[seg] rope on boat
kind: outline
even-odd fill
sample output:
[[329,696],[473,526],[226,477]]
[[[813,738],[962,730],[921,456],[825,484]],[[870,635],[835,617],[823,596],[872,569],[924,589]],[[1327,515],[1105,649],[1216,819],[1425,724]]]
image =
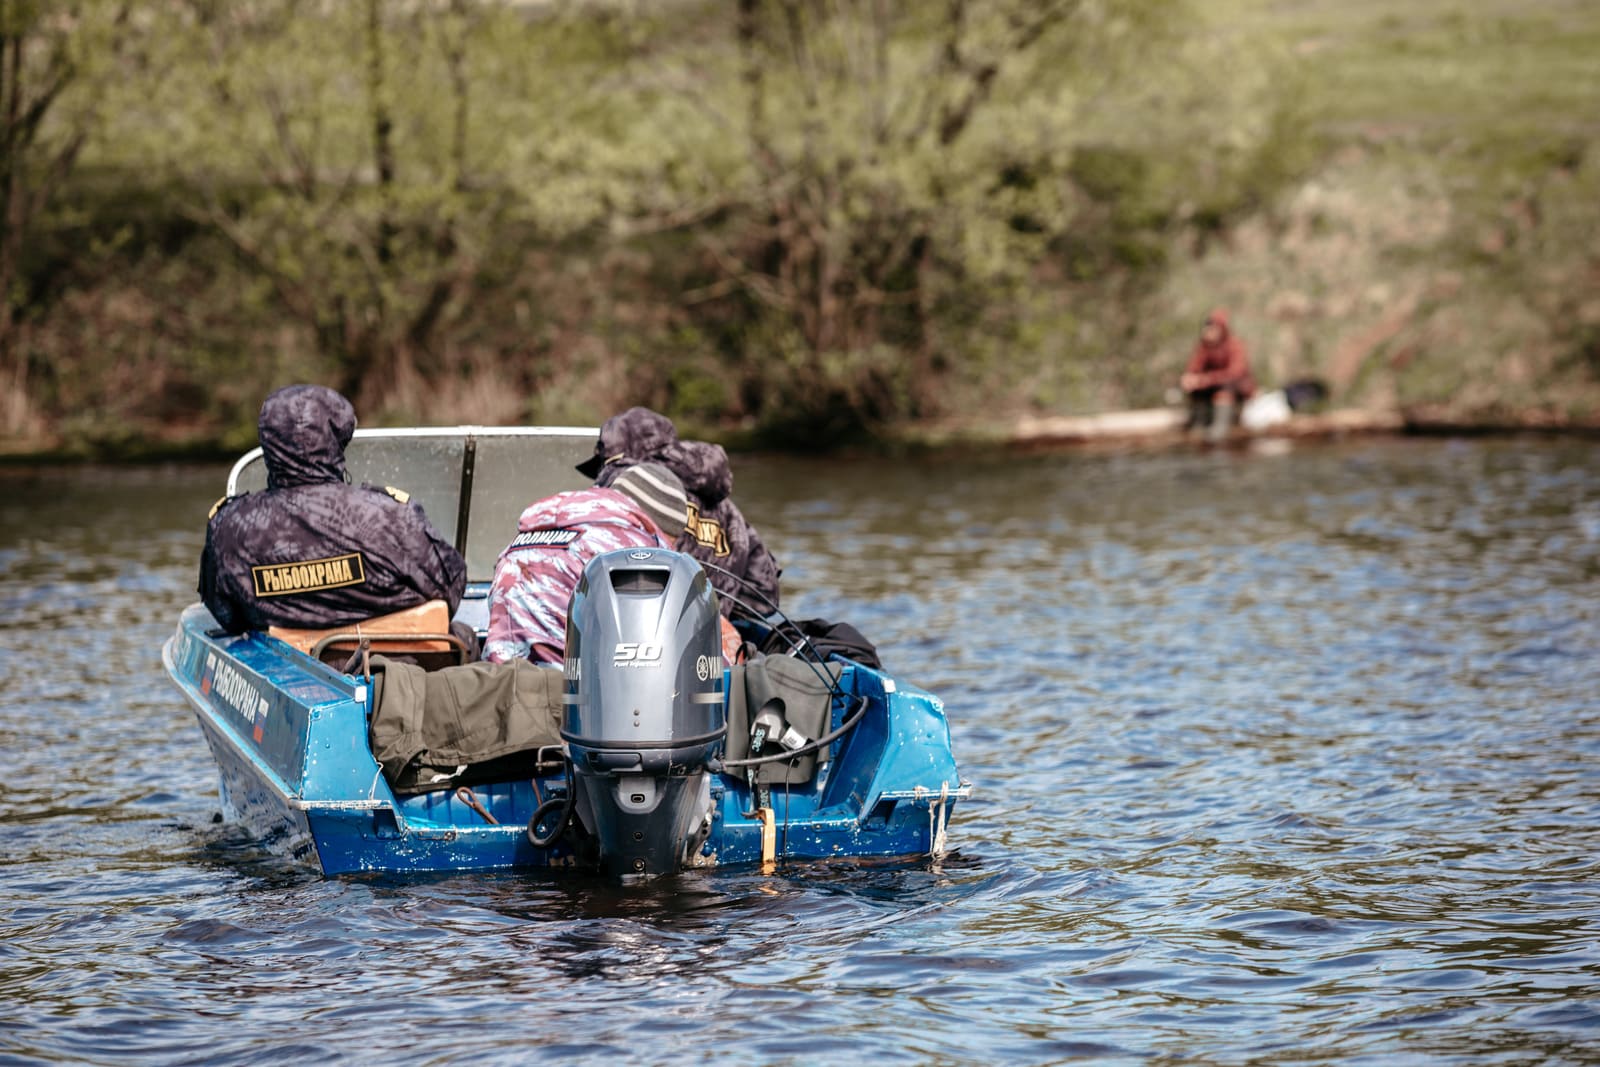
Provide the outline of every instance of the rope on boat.
[[474,791],[467,787],[461,786],[455,792],[455,798],[461,801],[478,814],[488,823],[492,825],[499,825],[498,821],[479,800]]
[[758,812],[761,823],[760,839],[762,874],[771,874],[775,868],[776,840],[775,813],[771,807],[762,807]]
[[943,856],[947,849],[947,828],[949,809],[947,802],[949,787],[948,782],[941,782],[940,797],[929,802],[930,822],[930,856],[936,858]]

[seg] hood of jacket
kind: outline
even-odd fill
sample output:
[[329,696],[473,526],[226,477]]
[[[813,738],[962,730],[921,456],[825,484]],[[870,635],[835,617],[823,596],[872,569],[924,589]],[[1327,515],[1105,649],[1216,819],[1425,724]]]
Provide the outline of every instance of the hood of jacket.
[[258,424],[259,438],[268,475],[268,487],[276,489],[346,480],[345,450],[353,435],[356,425],[356,415],[349,401],[332,389],[315,385],[292,385],[273,391],[263,403]]
[[733,486],[731,466],[725,450],[719,445],[696,441],[678,441],[661,450],[656,459],[679,477],[686,490],[707,507],[714,507],[731,494]]
[[1219,327],[1221,335],[1216,341],[1208,341],[1203,338],[1201,343],[1210,347],[1214,347],[1226,344],[1231,336],[1231,331],[1227,310],[1218,308],[1211,311],[1206,320],[1206,325],[1215,325]]
[[669,418],[648,408],[638,406],[608,418],[602,426],[593,456],[577,467],[578,471],[591,478],[598,478],[602,469],[608,464],[617,463],[634,464],[658,458],[663,451],[677,441],[675,426]]

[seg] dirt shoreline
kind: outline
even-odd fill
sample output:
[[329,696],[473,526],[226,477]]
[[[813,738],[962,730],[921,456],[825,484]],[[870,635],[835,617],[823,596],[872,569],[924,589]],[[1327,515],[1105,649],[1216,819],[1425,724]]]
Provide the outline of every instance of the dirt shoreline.
[[[1193,441],[1183,430],[1184,410],[1171,407],[1112,412],[1078,416],[1022,416],[1009,420],[952,419],[911,428],[903,440],[921,447],[934,448],[980,445],[1027,450],[1042,448],[1170,448]],[[1491,415],[1445,411],[1347,408],[1293,415],[1287,422],[1253,431],[1235,427],[1226,443],[1279,439],[1330,439],[1361,435],[1462,436],[1518,435],[1532,433],[1600,437],[1600,412],[1583,418],[1559,416],[1547,411],[1498,412]]]
[[[878,448],[930,451],[982,448],[1026,450],[1063,448],[1165,449],[1193,441],[1183,430],[1183,409],[1168,407],[1078,415],[1021,415],[1000,419],[952,418],[910,423],[888,429],[876,438]],[[1487,436],[1537,433],[1561,436],[1600,436],[1600,411],[1578,418],[1545,411],[1466,413],[1435,409],[1405,411],[1352,408],[1294,415],[1288,422],[1257,430],[1233,429],[1227,444],[1263,439],[1334,439],[1354,435]],[[224,445],[218,436],[192,433],[167,437],[155,432],[148,437],[129,438],[118,446],[69,444],[58,438],[0,439],[0,465],[107,463],[230,462],[241,450]],[[731,450],[744,451],[736,433],[724,440]],[[770,446],[756,451],[784,451]]]
[[[1166,443],[1187,440],[1184,430],[1185,412],[1178,408],[1154,408],[1079,416],[1022,416],[1006,424],[990,425],[955,422],[927,428],[934,438],[947,436],[955,445],[964,440],[983,440],[1024,447],[1041,445]],[[1288,422],[1257,430],[1233,429],[1230,438],[1335,436],[1354,433],[1403,432],[1407,425],[1399,413],[1344,409],[1322,413],[1294,415]]]

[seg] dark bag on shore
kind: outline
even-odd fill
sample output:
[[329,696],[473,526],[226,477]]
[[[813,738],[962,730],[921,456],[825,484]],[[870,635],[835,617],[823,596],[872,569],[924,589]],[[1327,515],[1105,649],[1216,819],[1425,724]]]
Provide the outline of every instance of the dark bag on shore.
[[1288,383],[1283,390],[1286,399],[1291,409],[1296,412],[1305,411],[1326,403],[1328,396],[1328,389],[1326,384],[1317,379],[1305,378]]

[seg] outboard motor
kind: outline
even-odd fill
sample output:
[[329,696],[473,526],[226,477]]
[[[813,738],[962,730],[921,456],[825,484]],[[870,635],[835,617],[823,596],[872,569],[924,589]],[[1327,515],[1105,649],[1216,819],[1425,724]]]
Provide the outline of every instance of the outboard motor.
[[706,761],[721,749],[727,727],[717,598],[699,564],[692,557],[665,549],[624,549],[601,554],[587,565],[570,605],[567,624],[563,736],[569,747],[577,814],[598,841],[602,868],[613,874],[650,876],[673,872],[692,861],[711,830],[712,814]]

